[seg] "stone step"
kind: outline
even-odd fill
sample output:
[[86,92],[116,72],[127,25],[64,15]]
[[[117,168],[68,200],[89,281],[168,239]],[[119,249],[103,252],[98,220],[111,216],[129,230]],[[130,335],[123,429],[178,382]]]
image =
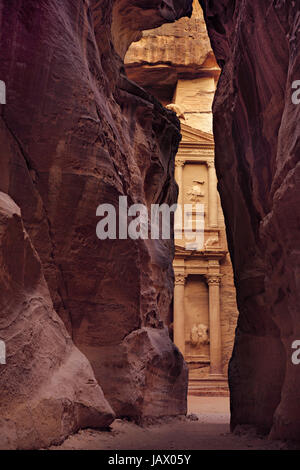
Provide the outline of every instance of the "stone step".
[[202,378],[200,379],[190,379],[189,383],[188,392],[190,395],[199,396],[229,396],[229,391],[227,379]]

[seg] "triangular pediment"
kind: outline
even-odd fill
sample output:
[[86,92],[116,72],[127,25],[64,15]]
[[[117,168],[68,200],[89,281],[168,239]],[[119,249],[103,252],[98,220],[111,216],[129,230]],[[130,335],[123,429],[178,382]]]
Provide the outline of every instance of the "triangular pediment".
[[182,246],[175,243],[175,248],[177,256],[178,255],[182,254],[182,255],[186,254],[187,249],[186,251],[185,247]]
[[181,122],[181,126],[182,142],[196,142],[201,143],[214,144],[214,139],[213,134],[205,132],[187,125]]

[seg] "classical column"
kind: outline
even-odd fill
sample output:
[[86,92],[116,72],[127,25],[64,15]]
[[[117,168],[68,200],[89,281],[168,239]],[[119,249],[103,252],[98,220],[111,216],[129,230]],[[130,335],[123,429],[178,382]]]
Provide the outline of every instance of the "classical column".
[[181,273],[175,273],[175,278],[174,301],[174,316],[173,320],[174,342],[175,344],[184,356],[185,348],[185,321],[184,302],[185,280],[185,274]]
[[221,332],[220,309],[220,289],[221,275],[210,275],[206,277],[209,289],[209,320],[210,342],[210,374],[215,375],[222,375],[222,351]]
[[176,159],[175,162],[175,178],[179,188],[178,203],[178,204],[183,205],[183,168],[185,164],[185,161],[180,159]]
[[214,163],[213,161],[207,161],[208,173],[208,207],[209,223],[210,227],[218,227],[218,200],[217,185],[217,181]]

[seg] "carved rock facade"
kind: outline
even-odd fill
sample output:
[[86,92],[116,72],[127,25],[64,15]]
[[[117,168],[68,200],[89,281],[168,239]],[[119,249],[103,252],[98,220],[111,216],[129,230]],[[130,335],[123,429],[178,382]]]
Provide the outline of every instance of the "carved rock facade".
[[[236,295],[233,280],[233,274],[226,242],[225,224],[217,189],[217,182],[214,164],[214,139],[212,133],[212,103],[220,71],[211,48],[202,11],[198,0],[194,0],[192,18],[183,18],[173,24],[166,24],[150,31],[144,31],[141,40],[132,44],[125,57],[126,72],[129,77],[155,96],[169,109],[173,110],[180,119],[182,138],[176,158],[175,178],[179,187],[178,203],[194,206],[189,211],[193,227],[202,221],[204,226],[203,240],[198,243],[175,230],[175,257],[173,265],[176,275],[173,309],[165,320],[169,325],[175,342],[183,354],[189,367],[189,393],[204,395],[228,394],[227,376],[228,364],[232,352],[237,316]],[[213,341],[198,341],[199,325],[209,327],[209,336]],[[213,274],[220,274],[219,292],[213,295],[212,291],[217,289],[207,281]]]

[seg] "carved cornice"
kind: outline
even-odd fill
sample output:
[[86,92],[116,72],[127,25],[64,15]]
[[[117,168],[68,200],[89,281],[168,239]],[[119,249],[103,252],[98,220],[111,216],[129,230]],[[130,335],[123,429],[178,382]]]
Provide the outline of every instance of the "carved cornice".
[[212,157],[213,158],[215,154],[214,147],[213,147],[209,145],[205,145],[199,144],[195,142],[184,142],[182,141],[179,148],[179,153],[187,156],[192,158],[195,157],[197,158],[202,156],[206,158],[208,157]]
[[[176,258],[188,260],[193,259],[197,259],[206,261],[211,260],[221,260],[225,258],[228,253],[228,251],[219,248],[215,249],[214,247],[208,250],[199,251],[197,250],[188,250],[182,245],[175,244],[175,256]],[[219,229],[215,229],[216,233]],[[176,239],[175,242],[176,244]]]
[[185,285],[185,283],[186,275],[183,273],[175,273],[175,285]]

